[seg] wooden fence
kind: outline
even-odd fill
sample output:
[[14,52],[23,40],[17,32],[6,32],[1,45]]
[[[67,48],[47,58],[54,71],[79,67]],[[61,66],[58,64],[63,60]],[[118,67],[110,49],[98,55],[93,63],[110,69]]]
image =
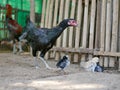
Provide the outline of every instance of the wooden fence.
[[56,60],[60,59],[64,54],[68,54],[72,63],[79,63],[81,60],[84,61],[93,57],[96,56],[100,57],[100,63],[105,67],[116,67],[120,69],[120,52],[119,54],[120,48],[120,22],[120,9],[119,5],[120,1],[118,0],[43,0],[43,4],[41,21],[40,26],[42,27],[46,27],[50,28],[55,26],[61,21],[65,18],[72,18],[76,19],[78,23],[78,27],[75,28],[71,27],[64,31],[63,33],[58,39],[56,43],[56,46],[51,49],[49,53],[47,53],[46,58],[53,58]]

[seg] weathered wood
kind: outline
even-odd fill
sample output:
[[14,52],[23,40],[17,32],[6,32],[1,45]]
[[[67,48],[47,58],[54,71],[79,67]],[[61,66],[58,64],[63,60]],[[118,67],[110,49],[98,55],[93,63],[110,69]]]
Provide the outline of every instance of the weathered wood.
[[30,18],[33,23],[35,22],[35,4],[34,0],[30,0]]
[[[73,27],[69,27],[69,32],[68,30],[69,34],[68,47],[73,47],[74,42],[73,41],[73,34],[74,30],[73,32]],[[71,10],[70,14],[70,18],[74,18],[75,16],[75,12],[76,0],[72,0]],[[69,54],[70,60],[71,58],[71,56],[73,55]],[[73,62],[77,62],[79,61],[73,60]],[[77,42],[76,41],[76,43],[77,43]]]
[[59,47],[55,47],[53,48],[49,51],[53,51],[56,50],[54,51],[64,52],[73,53],[86,54],[93,54],[95,56],[100,56],[107,57],[105,56],[114,57],[120,57],[120,52],[111,52],[101,51],[97,51],[93,49],[85,48],[80,47],[82,48],[67,48]]
[[55,4],[54,15],[53,22],[53,26],[56,26],[57,24],[57,20],[58,8],[59,0],[55,0]]
[[88,54],[93,54],[94,49],[93,51],[93,49],[85,48],[72,48],[68,47],[70,48],[58,47],[54,47],[49,51],[55,51],[53,50],[61,52],[74,53],[86,54],[90,53]]
[[120,52],[112,52],[100,51],[94,51],[94,55],[104,56],[115,57],[120,57]]
[[[90,30],[89,43],[89,48],[92,49],[93,49],[94,43],[94,33],[95,29],[94,31],[95,24],[95,20],[96,6],[96,0],[92,0],[91,11],[91,16],[90,21],[91,19],[90,24]],[[89,55],[89,60],[93,59],[92,58],[92,55]]]
[[50,1],[52,0],[47,0],[46,12],[45,17],[45,27],[48,27],[48,22],[50,9]]
[[[111,20],[112,14],[111,12],[112,8],[112,0],[107,0],[107,6],[106,19],[106,29],[105,42],[105,51],[108,52],[110,51],[110,47],[111,35],[111,28],[112,18]],[[105,57],[104,60],[104,67],[108,67],[109,62],[109,58],[107,57]]]
[[[119,11],[119,27],[118,32],[119,30],[118,41],[118,50],[120,53],[120,9]],[[118,59],[119,61],[118,62],[119,66],[118,67],[118,71],[120,71],[120,58]],[[119,2],[119,10],[120,8],[120,0]]]
[[[106,21],[106,1],[108,0],[102,0],[102,10],[101,14],[102,12],[101,17],[101,26],[100,39],[101,39],[100,42],[100,51],[104,51],[105,45],[105,35]],[[100,64],[103,64],[103,57],[101,57],[100,56],[101,60]]]
[[[69,15],[69,10],[70,9],[69,5],[70,7],[69,3],[70,5],[70,0],[66,0],[65,3],[64,18],[67,19]],[[67,47],[67,42],[68,44],[67,39],[68,27],[67,30],[64,30],[63,35],[62,43],[62,47]]]
[[[30,0],[30,18],[33,23],[35,23],[35,4],[34,0]],[[32,47],[30,47],[30,53],[32,56]]]
[[41,21],[40,27],[44,27],[45,19],[46,6],[46,0],[43,0],[42,6],[42,10]]
[[[61,22],[63,18],[63,12],[64,4],[64,0],[60,0],[60,4],[59,13],[59,22]],[[61,47],[61,43],[63,42],[61,42],[62,36],[62,34],[57,40],[56,46],[59,47]],[[60,57],[60,54],[58,53],[56,53],[55,61],[56,59],[57,61]]]
[[[85,48],[86,48],[87,44],[87,40],[88,32],[88,12],[89,4],[89,0],[85,0],[84,13],[84,21],[83,28],[83,32],[82,36],[83,34],[82,39],[82,47]],[[82,61],[86,60],[85,59],[85,55],[82,55],[81,58]]]
[[[75,48],[79,48],[81,40],[80,42],[80,36],[81,30],[80,32],[81,28],[82,18],[82,12],[83,14],[82,10],[83,12],[82,4],[82,0],[78,0],[77,7],[77,15],[76,16],[78,24],[78,27],[76,27],[75,36]],[[78,60],[77,61],[79,60],[79,54],[76,54],[75,52],[74,56],[74,60]]]
[[[118,32],[118,23],[119,17],[118,19],[119,11],[119,0],[113,0],[113,17],[112,30],[112,37],[111,50],[112,52],[116,52],[117,50],[117,42],[118,38],[117,40],[118,36],[117,38]],[[110,67],[114,67],[114,59],[117,59],[115,58],[110,58],[109,65]]]
[[52,27],[53,15],[53,6],[54,0],[50,0],[50,5],[49,10],[48,23],[48,28],[51,28]]
[[[53,6],[54,0],[50,0],[50,4],[49,2],[50,6],[49,4],[49,9],[48,22],[47,28],[52,28],[52,24],[53,14]],[[50,55],[48,52],[47,52],[45,56],[46,59],[48,59]]]

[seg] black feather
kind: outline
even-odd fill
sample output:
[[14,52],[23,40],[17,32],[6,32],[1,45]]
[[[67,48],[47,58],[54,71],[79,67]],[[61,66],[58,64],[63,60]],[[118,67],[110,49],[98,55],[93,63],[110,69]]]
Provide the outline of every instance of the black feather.
[[59,60],[57,64],[56,63],[57,68],[59,68],[63,69],[67,66],[69,65],[70,61],[69,61],[67,56],[63,56],[63,58]]
[[[30,44],[32,48],[33,56],[36,56],[36,52],[38,51],[42,51],[41,52],[40,56],[43,57],[44,57],[47,51],[52,48],[55,43],[57,39],[65,29],[66,28],[69,26],[76,26],[77,24],[75,20],[73,19],[66,19],[62,21],[59,25],[55,27],[50,29],[48,28],[36,28],[36,27],[30,20],[30,18],[27,18],[26,23],[26,25],[24,29],[26,30],[24,30],[25,32],[24,37],[22,36],[21,35],[20,39],[27,39],[27,40]],[[71,25],[67,23],[71,21],[74,21]]]

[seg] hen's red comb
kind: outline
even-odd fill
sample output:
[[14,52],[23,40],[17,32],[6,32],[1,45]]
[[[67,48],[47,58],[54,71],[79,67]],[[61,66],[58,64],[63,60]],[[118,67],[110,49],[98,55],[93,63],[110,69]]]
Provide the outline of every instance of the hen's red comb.
[[6,8],[11,8],[13,7],[9,4],[6,4]]

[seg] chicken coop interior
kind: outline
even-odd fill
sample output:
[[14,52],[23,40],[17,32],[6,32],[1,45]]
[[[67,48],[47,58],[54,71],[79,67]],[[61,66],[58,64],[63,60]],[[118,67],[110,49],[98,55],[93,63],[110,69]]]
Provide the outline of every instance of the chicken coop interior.
[[[79,64],[82,61],[86,61],[94,57],[99,57],[100,59],[100,64],[105,67],[107,68],[120,70],[120,1],[118,0],[0,0],[0,41],[5,40],[3,39],[9,38],[10,34],[6,26],[5,22],[6,12],[6,7],[5,9],[6,4],[10,4],[13,8],[12,13],[12,18],[17,21],[19,25],[23,27],[26,25],[25,22],[27,16],[30,16],[31,20],[35,23],[36,27],[41,28],[52,28],[58,25],[63,19],[72,18],[76,20],[79,26],[75,27],[70,27],[64,30],[64,31],[57,40],[55,46],[54,45],[44,57],[48,59],[59,60],[62,56],[67,54],[69,56],[71,63]],[[11,46],[7,45],[0,45],[0,51],[1,53],[5,51],[13,52]],[[26,51],[30,52],[29,50]]]

